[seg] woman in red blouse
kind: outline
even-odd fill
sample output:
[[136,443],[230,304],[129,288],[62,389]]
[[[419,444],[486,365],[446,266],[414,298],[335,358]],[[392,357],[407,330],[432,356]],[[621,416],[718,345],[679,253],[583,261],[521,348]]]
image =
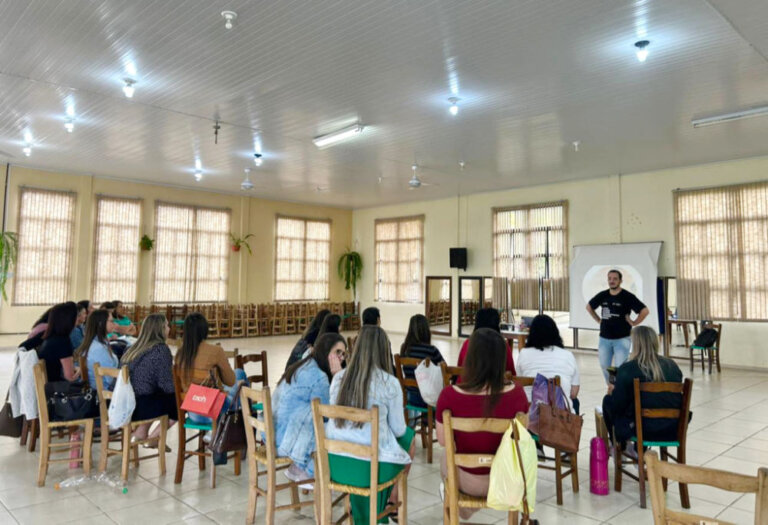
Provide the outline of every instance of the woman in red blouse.
[[[447,386],[440,394],[437,405],[437,432],[439,443],[445,447],[445,439],[442,423],[444,410],[450,410],[452,417],[467,418],[489,417],[494,418],[513,419],[519,412],[528,413],[529,403],[522,387],[514,383],[505,381],[505,365],[509,349],[500,333],[489,328],[480,328],[475,330],[469,340],[464,373],[461,384]],[[484,432],[471,433],[454,432],[456,453],[495,453],[500,443],[502,435]],[[490,468],[459,468],[458,477],[460,490],[469,495],[484,497],[488,492]],[[468,519],[477,509],[461,509],[461,519]],[[443,478],[447,477],[447,465],[444,455],[441,464]]]
[[[500,315],[498,310],[493,308],[484,308],[477,311],[475,318],[474,332],[481,328],[488,328],[500,333]],[[506,371],[510,371],[513,376],[517,375],[516,372],[511,349],[509,342],[505,342],[506,350]],[[469,338],[463,344],[459,354],[457,366],[461,367],[465,365],[468,350]]]

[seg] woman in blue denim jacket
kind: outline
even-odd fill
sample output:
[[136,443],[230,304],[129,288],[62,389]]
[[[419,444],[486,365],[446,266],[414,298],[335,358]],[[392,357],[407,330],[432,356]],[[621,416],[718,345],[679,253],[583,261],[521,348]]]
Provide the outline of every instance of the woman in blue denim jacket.
[[345,339],[337,333],[328,333],[318,338],[310,355],[290,366],[280,380],[273,396],[273,412],[275,423],[275,436],[278,455],[290,457],[293,463],[285,472],[286,477],[296,482],[311,479],[314,475],[314,465],[311,454],[317,450],[312,420],[311,399],[318,398],[322,404],[328,404],[330,383],[333,375],[341,369],[346,347]]

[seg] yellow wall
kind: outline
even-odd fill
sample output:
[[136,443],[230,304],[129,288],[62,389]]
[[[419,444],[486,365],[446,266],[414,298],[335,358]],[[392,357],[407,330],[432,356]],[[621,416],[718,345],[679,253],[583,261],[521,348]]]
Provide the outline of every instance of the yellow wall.
[[[457,290],[459,271],[449,269],[449,247],[464,246],[469,249],[468,268],[462,275],[492,275],[492,208],[496,207],[567,199],[569,203],[569,245],[650,241],[663,240],[659,266],[659,275],[675,276],[673,201],[672,189],[687,188],[764,180],[768,177],[768,157],[749,159],[653,172],[561,183],[472,195],[465,197],[356,210],[353,214],[353,238],[364,260],[363,284],[357,289],[362,307],[374,305],[381,309],[383,326],[389,330],[404,332],[411,314],[424,312],[424,304],[374,303],[373,224],[375,218],[425,214],[424,275],[454,275],[453,335],[455,336]],[[768,368],[768,353],[764,352],[762,343],[768,336],[768,323],[724,323],[722,340],[722,362],[736,366]]]
[[[344,209],[271,201],[244,196],[187,190],[119,181],[81,175],[70,175],[11,166],[8,201],[7,230],[16,231],[20,186],[26,186],[77,192],[76,225],[73,252],[71,298],[75,300],[91,297],[90,283],[92,268],[95,203],[97,194],[143,198],[142,232],[154,238],[154,212],[155,200],[230,208],[232,232],[237,236],[254,233],[249,242],[253,250],[253,256],[249,256],[246,250],[230,254],[228,300],[231,304],[268,302],[273,299],[273,285],[275,238],[275,217],[277,213],[304,217],[332,219],[330,297],[332,301],[350,300],[351,296],[335,273],[335,263],[351,242],[352,211]],[[0,333],[26,332],[45,307],[14,307],[4,303],[0,309]],[[150,304],[153,254],[141,251],[138,284],[138,303]],[[9,282],[7,288],[10,300],[13,284]]]

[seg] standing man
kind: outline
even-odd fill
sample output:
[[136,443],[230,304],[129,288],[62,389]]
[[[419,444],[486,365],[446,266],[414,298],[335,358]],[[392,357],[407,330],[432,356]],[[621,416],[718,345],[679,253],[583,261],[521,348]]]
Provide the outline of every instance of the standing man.
[[[632,327],[639,325],[649,313],[649,309],[633,294],[621,288],[623,276],[619,270],[613,269],[608,272],[607,277],[609,288],[595,295],[588,303],[587,310],[600,326],[598,353],[600,364],[607,384],[609,380],[607,369],[612,363],[617,368],[623,364],[628,358],[630,350],[630,334]],[[633,321],[631,317],[631,312],[635,312],[637,316]],[[600,306],[602,315],[597,315],[596,310]]]

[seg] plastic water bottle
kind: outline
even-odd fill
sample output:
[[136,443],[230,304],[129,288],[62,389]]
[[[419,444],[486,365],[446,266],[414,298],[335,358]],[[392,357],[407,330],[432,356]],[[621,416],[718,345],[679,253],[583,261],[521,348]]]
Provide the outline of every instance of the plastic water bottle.
[[59,490],[63,488],[76,487],[81,485],[89,481],[90,477],[83,475],[79,475],[77,476],[73,476],[62,481],[54,484],[54,489]]
[[128,491],[125,481],[119,477],[115,475],[110,475],[105,472],[102,472],[95,476],[94,480],[99,483],[105,484],[115,489],[122,494],[126,494]]

